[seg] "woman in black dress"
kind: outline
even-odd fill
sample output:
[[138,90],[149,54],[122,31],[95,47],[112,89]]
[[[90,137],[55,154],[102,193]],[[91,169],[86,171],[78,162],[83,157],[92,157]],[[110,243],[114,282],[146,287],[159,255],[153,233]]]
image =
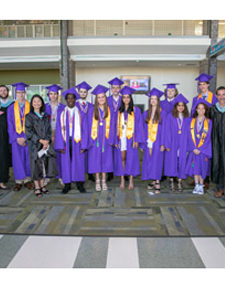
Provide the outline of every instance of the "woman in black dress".
[[35,193],[37,197],[42,197],[42,193],[49,194],[49,192],[44,186],[44,177],[55,177],[58,173],[55,160],[55,152],[52,146],[51,141],[51,127],[49,117],[45,112],[45,106],[44,101],[40,95],[34,95],[31,100],[30,107],[30,113],[26,115],[25,122],[25,131],[30,157],[31,176],[34,181],[35,187]]

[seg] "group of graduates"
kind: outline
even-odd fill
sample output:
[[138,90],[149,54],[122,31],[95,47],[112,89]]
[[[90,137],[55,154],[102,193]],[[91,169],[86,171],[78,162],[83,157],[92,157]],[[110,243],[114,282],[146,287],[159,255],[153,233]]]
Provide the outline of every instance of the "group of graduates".
[[[117,77],[109,81],[110,89],[102,85],[97,85],[91,93],[95,98],[93,104],[87,101],[88,92],[93,88],[84,81],[76,86],[62,92],[66,105],[59,102],[59,92],[62,88],[55,84],[47,86],[49,102],[45,104],[43,98],[37,94],[33,96],[30,102],[26,100],[26,90],[27,84],[20,82],[12,85],[15,89],[16,101],[8,100],[9,92],[6,86],[0,86],[0,96],[1,100],[0,113],[0,189],[8,189],[6,185],[9,177],[10,154],[12,150],[12,164],[16,183],[13,191],[20,191],[23,185],[29,189],[34,189],[37,198],[49,193],[45,183],[56,176],[63,186],[62,193],[67,193],[71,188],[71,183],[76,182],[78,190],[82,193],[86,192],[84,185],[86,172],[89,180],[95,181],[95,191],[108,190],[107,181],[112,180],[113,175],[121,177],[120,188],[124,191],[126,180],[131,191],[134,187],[133,178],[140,175],[139,148],[143,151],[142,180],[150,181],[147,188],[156,194],[160,193],[160,182],[163,176],[169,177],[170,183],[170,190],[182,192],[182,180],[190,176],[194,178],[194,194],[202,194],[209,181],[209,175],[217,185],[216,197],[222,197],[224,190],[225,144],[224,125],[225,107],[225,86],[217,89],[216,95],[209,91],[209,82],[213,77],[204,73],[197,77],[199,94],[193,99],[190,115],[187,106],[188,101],[183,95],[178,93],[177,83],[166,84],[164,92],[156,88],[151,89],[147,94],[148,108],[142,115],[140,109],[134,105],[132,95],[136,90],[127,86]],[[160,100],[164,94],[165,100]],[[111,95],[107,97],[108,90]]]

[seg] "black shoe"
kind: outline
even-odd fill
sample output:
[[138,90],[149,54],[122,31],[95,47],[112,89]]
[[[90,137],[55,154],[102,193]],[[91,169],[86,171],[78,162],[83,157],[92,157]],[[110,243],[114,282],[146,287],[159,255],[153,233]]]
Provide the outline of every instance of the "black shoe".
[[67,185],[66,183],[61,193],[64,194],[68,193],[71,188],[71,183],[67,183]]
[[84,187],[84,183],[82,182],[78,183],[77,182],[77,187],[81,194],[82,193],[86,193],[86,189]]
[[88,180],[95,182],[95,178],[93,174],[88,174]]
[[125,181],[129,181],[129,176],[124,176]]
[[114,177],[113,173],[108,173],[107,181],[111,181]]

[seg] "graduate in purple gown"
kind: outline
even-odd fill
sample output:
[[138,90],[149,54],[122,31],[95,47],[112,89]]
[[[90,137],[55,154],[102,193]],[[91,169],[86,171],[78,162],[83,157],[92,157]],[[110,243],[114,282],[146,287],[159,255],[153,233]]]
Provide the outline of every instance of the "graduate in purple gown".
[[8,108],[7,117],[8,127],[9,141],[12,146],[12,162],[15,180],[16,184],[13,191],[19,191],[22,187],[22,183],[24,183],[24,186],[31,190],[33,189],[33,185],[31,183],[31,174],[29,156],[29,152],[26,140],[25,131],[25,115],[30,112],[30,106],[29,102],[25,98],[26,92],[25,88],[30,85],[21,82],[11,85],[15,87],[16,101]]
[[208,169],[209,160],[212,156],[211,134],[212,126],[212,122],[209,118],[209,109],[206,101],[202,99],[198,99],[200,100],[195,104],[194,109],[195,111],[193,117],[190,121],[189,126],[188,141],[188,145],[187,149],[189,153],[186,165],[185,172],[188,176],[194,177],[195,183],[195,187],[193,191],[194,194],[204,194],[203,181],[207,175]]
[[155,189],[155,194],[160,193],[160,181],[162,176],[164,151],[164,132],[162,129],[163,123],[165,120],[166,112],[160,109],[160,98],[164,93],[154,87],[147,95],[149,98],[149,108],[144,112],[142,116],[142,120],[144,128],[144,143],[140,145],[144,152],[143,156],[142,171],[142,180],[152,180],[152,182],[148,185],[148,189],[151,190]]
[[[52,84],[54,85],[47,86],[49,102],[47,103],[46,104],[45,111],[50,117],[51,129],[52,134],[51,136],[52,144],[54,147],[56,126],[57,114],[60,114],[62,110],[64,110],[66,106],[58,101],[59,95],[59,91],[63,89],[62,88],[56,84]],[[56,160],[58,171],[58,176],[55,177],[59,179],[60,184],[62,184],[61,165],[61,155],[59,151],[56,151]],[[46,184],[48,181],[50,180],[46,180]]]
[[162,85],[166,85],[166,89],[164,91],[165,100],[163,100],[160,102],[160,106],[162,110],[166,112],[166,114],[172,113],[173,107],[173,103],[172,103],[175,97],[177,97],[178,93],[179,93],[176,87],[176,85],[179,85],[179,83],[170,83],[168,84],[164,84]]
[[[94,107],[88,111],[89,140],[88,163],[88,173],[96,173],[96,191],[107,190],[106,177],[106,173],[113,172],[113,152],[112,147],[114,143],[114,121],[113,112],[108,105],[106,93],[109,89],[99,84],[91,93],[96,96],[95,101]],[[102,173],[102,189],[100,183],[100,173]]]
[[[87,101],[88,91],[93,88],[89,85],[89,84],[84,81],[83,82],[75,86],[77,87],[80,98],[80,99],[77,100],[75,105],[77,106],[81,114],[86,114],[87,116],[87,113],[91,106],[92,108],[93,106],[93,104]],[[85,151],[85,172],[88,173],[88,151]],[[88,174],[88,179],[94,182],[95,182],[95,178],[94,178],[93,174]]]
[[65,185],[62,191],[65,195],[71,188],[71,182],[76,182],[78,190],[82,193],[85,193],[86,191],[84,187],[85,175],[85,151],[88,147],[88,129],[87,118],[85,114],[81,114],[79,110],[75,105],[76,99],[79,99],[79,95],[73,86],[61,94],[66,98],[67,105],[65,108],[57,117],[56,131],[55,138],[55,150],[61,151],[61,162],[62,180]]
[[198,80],[198,95],[195,97],[193,99],[191,111],[191,116],[192,118],[195,111],[194,106],[195,108],[196,102],[198,102],[200,98],[201,99],[205,100],[207,103],[208,107],[210,107],[218,102],[216,95],[210,91],[209,90],[210,85],[209,81],[213,78],[213,76],[203,73],[196,78],[195,79],[197,82]]
[[139,155],[138,148],[139,143],[144,143],[143,128],[141,112],[139,108],[134,106],[133,101],[132,95],[135,91],[135,89],[125,86],[120,92],[122,95],[121,105],[119,110],[115,134],[116,133],[114,158],[115,162],[114,166],[114,175],[121,176],[121,181],[120,188],[125,190],[125,182],[124,177],[125,175],[129,176],[129,184],[128,189],[134,189],[133,177],[138,176],[140,173]]
[[[113,112],[114,118],[114,123],[116,126],[117,122],[118,113],[121,103],[121,97],[120,93],[121,87],[125,83],[117,77],[116,77],[107,82],[111,85],[110,90],[111,95],[108,98],[108,104],[110,108]],[[116,161],[115,156],[115,147],[113,147],[113,154],[114,170],[115,168]],[[108,173],[108,181],[112,180],[113,178],[113,173]]]
[[164,136],[164,145],[165,149],[164,156],[164,175],[170,177],[170,190],[174,192],[175,191],[174,182],[174,177],[178,177],[178,191],[181,192],[183,191],[182,184],[182,179],[186,179],[185,169],[187,157],[187,138],[189,130],[188,126],[190,121],[189,118],[189,114],[187,106],[188,100],[180,93],[173,101],[174,107],[172,113],[167,115],[164,128],[165,131]]

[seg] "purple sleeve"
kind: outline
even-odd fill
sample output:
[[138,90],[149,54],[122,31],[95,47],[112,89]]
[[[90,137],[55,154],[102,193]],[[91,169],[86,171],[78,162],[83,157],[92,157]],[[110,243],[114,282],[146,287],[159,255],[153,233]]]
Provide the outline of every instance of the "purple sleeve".
[[171,149],[171,143],[172,133],[173,135],[172,130],[172,123],[171,125],[172,118],[171,114],[168,114],[164,123],[163,124],[162,130],[164,133],[164,141],[162,141],[165,148],[167,148]]
[[209,158],[213,157],[212,156],[212,151],[211,136],[212,126],[212,122],[213,121],[209,120],[209,130],[207,134],[204,142],[202,146],[197,149],[203,154]]
[[12,105],[8,108],[7,115],[8,130],[9,138],[9,143],[11,144],[16,141],[19,136],[18,135],[16,132],[15,127],[14,109],[14,104]]
[[85,114],[81,114],[81,149],[88,149],[88,126],[87,115]]
[[164,146],[165,138],[165,129],[166,121],[167,113],[164,111],[162,111],[161,114],[161,122],[162,126],[161,135],[161,139],[160,146],[164,145],[162,146]]
[[114,113],[112,109],[110,109],[110,125],[109,140],[109,144],[110,144],[114,145],[115,141],[115,120]]
[[142,120],[141,111],[138,107],[135,107],[135,139],[134,137],[135,142],[139,143],[143,143],[144,141],[144,132]]
[[55,142],[54,146],[55,150],[61,150],[65,148],[65,144],[62,136],[61,128],[61,124],[60,119],[61,113],[59,114],[57,114],[56,128],[55,137]]

